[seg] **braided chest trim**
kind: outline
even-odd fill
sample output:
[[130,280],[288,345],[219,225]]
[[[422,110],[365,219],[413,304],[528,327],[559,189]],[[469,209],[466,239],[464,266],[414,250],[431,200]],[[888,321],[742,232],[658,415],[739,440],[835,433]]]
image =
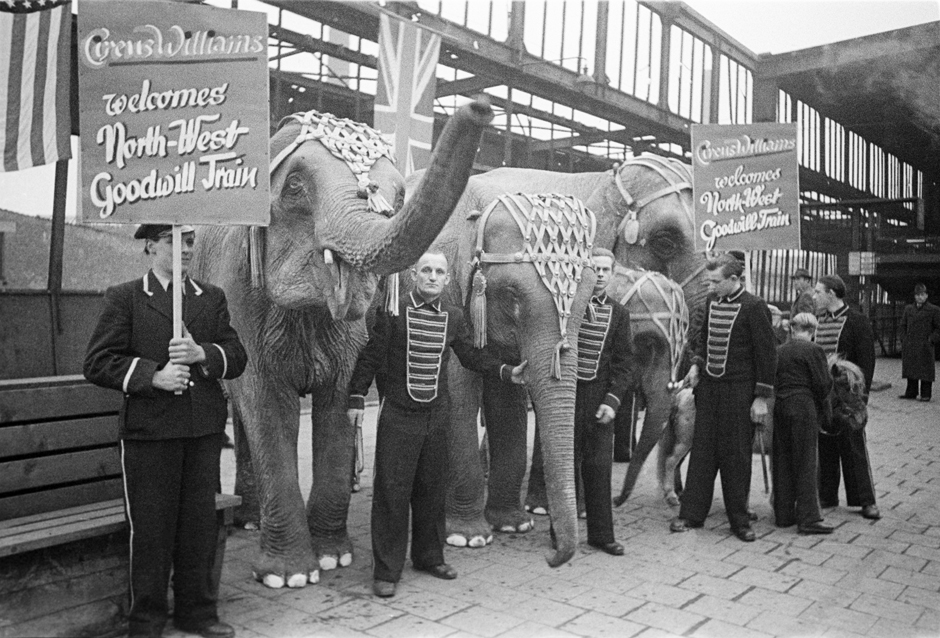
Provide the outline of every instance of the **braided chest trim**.
[[612,309],[610,305],[606,304],[594,307],[594,321],[587,314],[582,322],[578,338],[578,357],[577,380],[582,381],[591,381],[597,378],[601,355],[609,331],[612,315]]
[[822,347],[827,356],[837,353],[839,340],[845,325],[847,317],[844,315],[840,317],[830,318],[822,318],[819,320],[815,336],[815,342]]
[[448,315],[447,311],[433,312],[423,308],[414,308],[409,306],[406,310],[407,344],[407,359],[406,384],[409,396],[416,402],[426,403],[435,399],[438,395],[439,380],[443,353],[446,346]]
[[707,341],[707,350],[706,369],[709,375],[715,378],[724,376],[727,366],[731,334],[735,323],[741,310],[742,304],[738,303],[727,303],[712,301],[710,306]]

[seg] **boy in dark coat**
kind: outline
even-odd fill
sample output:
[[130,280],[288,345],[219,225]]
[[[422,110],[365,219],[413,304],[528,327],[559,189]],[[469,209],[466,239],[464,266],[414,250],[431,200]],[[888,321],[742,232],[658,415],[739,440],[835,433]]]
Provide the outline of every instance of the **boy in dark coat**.
[[184,337],[173,339],[172,262],[172,228],[167,225],[141,225],[134,238],[146,240],[145,252],[151,256],[152,268],[144,277],[107,289],[105,305],[87,349],[83,373],[91,383],[124,392],[120,431],[126,514],[130,529],[130,600],[129,631],[131,636],[160,636],[168,616],[167,590],[171,567],[173,571],[174,602],[173,619],[176,628],[205,636],[234,637],[234,629],[217,618],[217,593],[209,586],[216,556],[217,528],[214,497],[219,484],[220,458],[228,409],[219,380],[238,378],[247,364],[247,355],[231,323],[223,290],[185,277],[195,244],[192,227],[182,227],[182,278],[184,289]]
[[833,382],[823,349],[811,341],[818,325],[815,316],[809,313],[798,313],[790,322],[791,339],[777,348],[777,365],[775,379],[775,395],[772,458],[772,467],[774,491],[773,504],[776,526],[788,527],[796,523],[800,534],[830,534],[834,528],[823,524],[820,512],[817,483],[818,463],[818,439],[821,421]]
[[[906,399],[916,399],[927,402],[932,399],[932,384],[935,379],[935,346],[940,340],[940,307],[927,302],[927,291],[925,285],[920,283],[915,286],[915,303],[906,305],[901,322],[902,356],[902,377],[907,380],[906,392],[899,398]],[[920,392],[918,397],[918,384]]]

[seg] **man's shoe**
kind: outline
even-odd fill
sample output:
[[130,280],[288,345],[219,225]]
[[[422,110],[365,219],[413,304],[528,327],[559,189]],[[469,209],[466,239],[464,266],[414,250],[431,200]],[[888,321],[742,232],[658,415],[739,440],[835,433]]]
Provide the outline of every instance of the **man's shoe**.
[[396,583],[377,579],[373,580],[373,592],[376,596],[386,598],[394,596],[396,589]]
[[867,505],[862,508],[861,514],[864,518],[873,520],[877,520],[881,518],[880,510],[876,505],[872,504],[871,505]]
[[685,532],[695,528],[701,528],[704,524],[694,524],[682,518],[675,518],[670,524],[670,531],[678,533]]
[[912,400],[917,398],[916,395],[914,396],[909,395],[905,394],[899,395],[898,399],[905,399]]
[[186,632],[196,634],[206,638],[233,638],[236,634],[234,628],[226,623],[217,620],[200,625],[191,626],[183,624],[174,624],[176,628]]
[[742,528],[734,532],[735,536],[744,542],[754,542],[756,539],[756,535],[754,531],[749,527],[745,528]]
[[819,521],[816,522],[808,523],[798,525],[798,533],[807,535],[816,534],[830,534],[834,532],[834,527],[825,524]]
[[623,545],[615,541],[608,543],[589,543],[590,546],[594,547],[614,556],[620,556],[624,555],[624,549]]
[[919,399],[918,400],[922,402],[929,402],[931,401],[931,397],[919,397]]
[[448,580],[456,579],[458,575],[457,570],[445,563],[424,567],[415,567],[419,571],[425,572],[437,578]]

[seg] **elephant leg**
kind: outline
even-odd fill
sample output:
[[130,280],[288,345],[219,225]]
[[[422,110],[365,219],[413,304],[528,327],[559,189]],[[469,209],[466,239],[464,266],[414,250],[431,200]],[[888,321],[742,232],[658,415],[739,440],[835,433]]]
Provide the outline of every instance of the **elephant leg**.
[[613,500],[616,506],[622,505],[632,493],[646,459],[659,441],[667,424],[671,408],[671,396],[667,388],[669,377],[668,359],[656,358],[642,375],[642,388],[645,399],[646,409],[642,431],[628,467],[620,495]]
[[353,549],[347,528],[347,520],[352,488],[353,475],[349,470],[355,465],[356,431],[349,421],[346,411],[346,398],[337,391],[348,387],[348,381],[341,380],[334,385],[320,392],[314,391],[312,406],[312,484],[307,504],[307,523],[311,538],[312,548],[320,569],[329,570],[350,565],[353,557]]
[[482,547],[492,542],[492,531],[484,516],[485,478],[479,455],[478,421],[481,399],[481,382],[479,375],[464,368],[452,360],[448,367],[448,375],[451,404],[450,424],[448,430],[448,448],[449,460],[446,502],[446,543],[456,547]]
[[235,494],[241,497],[242,503],[235,509],[234,516],[235,524],[250,530],[258,530],[260,523],[260,509],[254,472],[252,466],[250,448],[247,440],[242,417],[238,402],[232,401],[232,405],[236,469]]
[[487,483],[487,499],[485,507],[485,518],[497,532],[527,532],[534,528],[534,521],[523,509],[521,501],[521,488],[526,468],[527,448],[527,393],[523,387],[504,383],[496,379],[483,379],[483,408],[489,454],[489,473]]
[[542,454],[538,424],[536,420],[534,445],[525,502],[525,511],[540,515],[548,515],[548,500],[544,472],[544,460]]
[[249,447],[256,484],[260,514],[260,553],[252,563],[253,575],[267,586],[277,588],[284,586],[300,587],[319,578],[305,516],[303,499],[299,487],[297,467],[297,442],[299,426],[299,403],[296,391],[285,386],[276,388],[256,370],[251,370],[235,382],[232,397],[242,418],[243,430]]

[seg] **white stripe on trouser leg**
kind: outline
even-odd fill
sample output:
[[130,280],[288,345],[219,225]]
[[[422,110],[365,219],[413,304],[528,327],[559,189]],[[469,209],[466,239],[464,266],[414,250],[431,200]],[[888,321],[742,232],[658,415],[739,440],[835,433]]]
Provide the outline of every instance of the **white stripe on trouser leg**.
[[120,440],[121,450],[122,479],[124,491],[125,508],[130,530],[129,549],[129,566],[128,570],[129,576],[130,604],[131,609],[133,609],[134,603],[133,570],[134,523],[131,515],[130,502],[127,486],[127,475],[125,465],[125,452],[124,441]]

